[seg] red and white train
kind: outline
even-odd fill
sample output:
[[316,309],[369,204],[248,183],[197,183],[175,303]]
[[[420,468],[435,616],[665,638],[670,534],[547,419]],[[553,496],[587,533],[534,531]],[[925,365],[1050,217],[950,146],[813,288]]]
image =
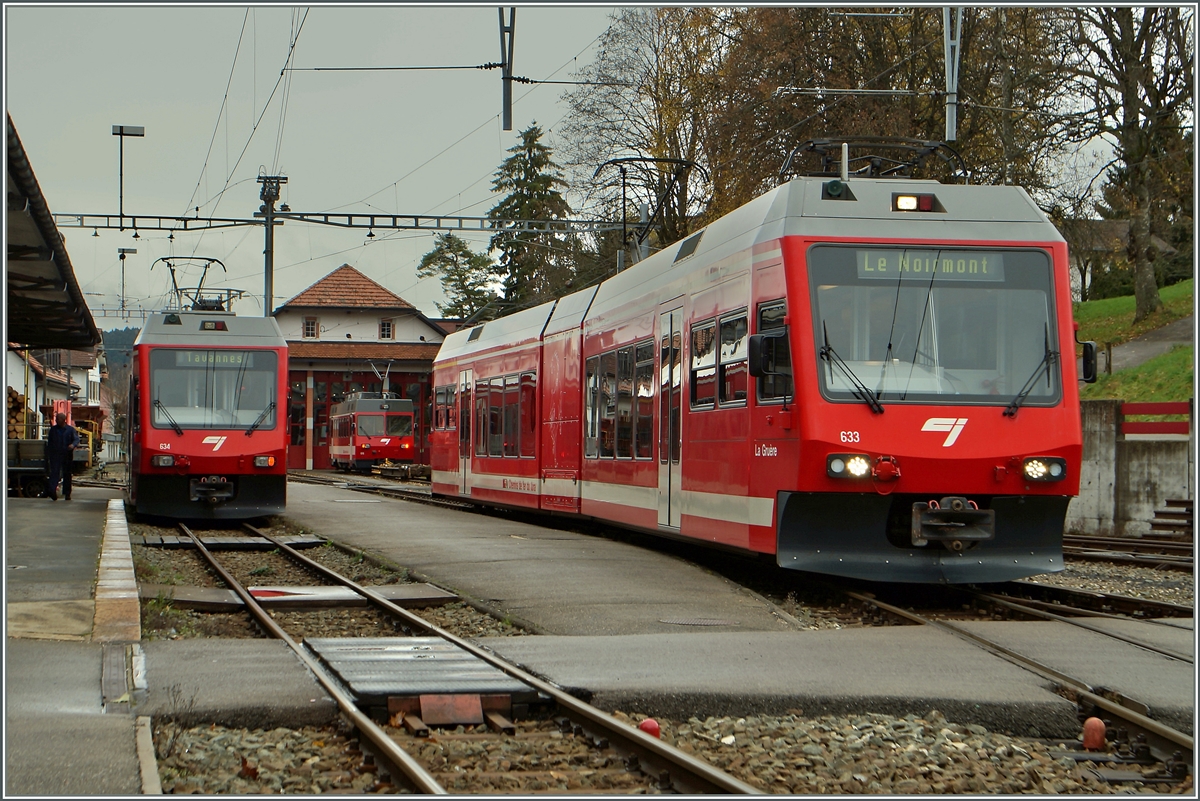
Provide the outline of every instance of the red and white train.
[[633,529],[774,556],[782,567],[882,581],[938,583],[991,582],[1062,570],[1061,538],[1069,499],[1078,493],[1082,444],[1067,245],[1024,190],[1016,187],[951,185],[919,180],[796,178],[595,287],[448,336],[436,361],[432,489],[435,494],[486,504],[597,518]]
[[341,402],[334,405],[330,417],[330,455],[333,466],[344,471],[369,470],[372,466],[387,462],[411,464],[415,455],[413,402],[388,393],[352,392]]
[[287,345],[274,318],[240,317],[228,311],[184,310],[152,313],[134,342],[126,434],[129,459],[129,502],[137,514],[182,519],[246,519],[283,513],[286,502],[286,472],[287,426],[281,403],[287,396]]

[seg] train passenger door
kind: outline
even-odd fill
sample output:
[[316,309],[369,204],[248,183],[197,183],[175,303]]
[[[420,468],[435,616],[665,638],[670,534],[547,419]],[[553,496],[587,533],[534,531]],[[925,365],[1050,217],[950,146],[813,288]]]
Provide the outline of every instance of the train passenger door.
[[473,371],[468,369],[459,372],[459,405],[458,424],[460,472],[460,494],[470,495],[471,450],[472,446],[471,429],[471,422],[473,415],[471,395]]
[[659,371],[659,449],[658,522],[660,526],[679,527],[681,518],[681,461],[682,341],[683,318],[682,307],[660,314],[659,333],[660,350]]

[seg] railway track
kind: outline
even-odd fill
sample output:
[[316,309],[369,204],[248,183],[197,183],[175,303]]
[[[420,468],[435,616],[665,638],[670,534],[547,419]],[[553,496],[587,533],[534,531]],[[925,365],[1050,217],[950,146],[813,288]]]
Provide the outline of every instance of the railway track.
[[1114,562],[1146,566],[1158,569],[1194,572],[1194,553],[1193,544],[1190,540],[1137,538],[1123,537],[1113,538],[1073,535],[1064,536],[1063,549],[1065,557],[1082,560]]
[[[530,703],[530,711],[505,715],[513,729],[506,731],[485,722],[461,727],[433,726],[421,707],[393,708],[385,701],[372,703],[352,693],[351,701],[446,791],[503,793],[578,792],[604,793],[663,792],[667,780],[672,788],[683,786],[671,769],[654,765],[639,757],[634,763],[586,719],[580,720]],[[1098,763],[1087,767],[1089,787],[1099,781],[1152,783],[1161,788],[1187,788],[1191,779],[1177,776],[1187,751],[1181,746],[1179,758],[1170,751],[1165,762],[1158,758],[1166,749],[1156,744],[1152,753],[1150,740],[1138,741],[1138,727],[1124,724],[1119,717],[1095,706],[1086,709],[1110,720],[1111,746],[1107,752],[1083,757],[1079,751],[1056,751],[1059,762],[1066,758],[1094,760]],[[1191,607],[1157,604],[1096,593],[1071,593],[1037,584],[1014,583],[986,588],[1008,602],[1037,606],[1078,609],[1087,617],[1124,612],[1134,619],[1157,619],[1153,625],[1169,625],[1172,618],[1190,616]],[[663,735],[754,786],[774,788],[769,771],[764,780],[761,766],[749,773],[736,754],[745,745],[723,746],[734,738],[728,728],[712,729],[711,743],[698,720],[685,727],[682,721],[663,721]],[[256,562],[251,551],[222,552],[220,557],[243,584],[268,581],[274,582],[326,584],[325,577],[302,579],[277,567],[279,561],[293,562],[292,558],[272,541],[261,537],[269,551],[256,552],[266,561]],[[405,779],[394,776],[398,770],[361,732],[354,733],[343,760],[358,760],[347,768],[341,760],[342,770],[376,783],[361,792],[387,792],[410,789]],[[850,598],[844,606],[834,602],[841,625],[852,625],[851,617],[870,615],[876,619],[867,625],[894,624],[918,625],[916,620],[903,620],[869,602]],[[405,622],[396,627],[397,616],[380,614],[371,632],[367,612],[361,609],[346,612],[365,624],[363,637],[392,637],[405,632],[421,637],[428,631]],[[319,662],[327,658],[309,648],[309,641],[330,636],[322,631],[303,629],[303,618],[309,613],[276,611],[273,618]],[[1010,620],[1029,617],[983,598],[960,598],[958,603],[941,602],[943,607],[958,607],[961,619],[978,620],[981,610],[1006,614]],[[976,788],[1008,786],[1014,767],[998,768],[994,784],[990,779]],[[1084,708],[1089,699],[1055,677],[1064,694]],[[326,560],[325,552],[334,548],[313,548],[304,552],[338,566],[339,573],[354,572],[335,560]],[[860,792],[874,772],[859,768],[867,778],[861,786],[846,778],[843,792]],[[1044,754],[1071,747],[1069,740],[1037,745]],[[228,531],[202,534],[202,541],[218,543]],[[1001,758],[1006,761],[1025,753],[1015,744]],[[1131,702],[1094,689],[1099,696],[1115,704]],[[636,722],[626,718],[617,727],[628,734]],[[811,748],[802,738],[792,752],[803,762],[800,747]],[[813,784],[795,784],[793,792],[811,791]],[[196,558],[183,549],[175,548],[166,553]],[[192,748],[203,748],[204,739],[193,739]],[[329,609],[310,614],[331,614],[343,611]],[[605,720],[616,720],[605,712],[597,712]],[[173,773],[173,784],[180,787],[177,773]],[[579,768],[567,771],[559,762]],[[261,572],[262,565],[271,565],[270,571]],[[421,723],[430,731],[427,737],[422,730]],[[1022,745],[1033,754],[1030,742]],[[936,792],[937,783],[932,783],[929,791]],[[729,749],[725,754],[711,749]],[[970,609],[962,609],[964,599]],[[884,787],[893,786],[883,779]]]
[[[286,643],[317,678],[355,730],[364,752],[381,776],[375,789],[385,792],[390,784],[421,793],[572,791],[626,792],[757,793],[753,787],[628,725],[437,626],[388,599],[378,588],[363,586],[309,558],[281,540],[250,526],[245,528],[330,585],[346,588],[362,598],[382,617],[395,621],[398,630],[422,634],[407,646],[402,638],[340,639],[304,638],[303,632],[287,631],[190,528],[180,525],[182,531],[264,631]],[[425,649],[414,656],[431,655],[462,671],[464,664],[481,665],[503,676],[502,682],[526,688],[511,697],[536,698],[536,704],[515,705],[494,693],[432,692],[387,698],[381,711],[376,697],[364,707],[362,692],[355,692],[354,655],[342,659],[345,651],[364,646],[370,649]],[[460,751],[485,754],[506,742],[507,767],[483,761],[464,771]],[[510,720],[514,706],[541,707],[545,712],[528,720]],[[435,721],[456,729],[452,734],[435,730]],[[453,670],[441,680],[454,690]],[[513,765],[520,752],[527,755],[525,764]],[[421,680],[437,684],[437,672]],[[456,730],[465,723],[473,726],[469,732]],[[385,724],[374,719],[384,710]]]
[[[1188,774],[1193,757],[1193,737],[1147,716],[1149,711],[1134,699],[1090,686],[1087,682],[967,629],[958,621],[923,614],[883,601],[869,593],[845,590],[847,596],[863,604],[869,604],[911,623],[935,626],[1036,673],[1055,683],[1059,693],[1079,705],[1081,718],[1094,716],[1106,720],[1111,750],[1107,756],[1086,752],[1073,752],[1065,755],[1083,761],[1102,761],[1109,755],[1114,762],[1144,764],[1148,761],[1162,763],[1161,775],[1179,778]],[[1031,617],[1056,620],[1074,625],[1085,625],[1074,616],[1120,618],[1153,624],[1135,617],[1034,599],[1012,600],[1020,597],[1026,582],[1011,582],[1005,586],[1020,585],[1016,595],[966,590],[973,598]],[[1192,656],[1163,649],[1145,640],[1087,625],[1089,629],[1173,659],[1193,663]],[[1111,609],[1114,604],[1133,605],[1141,600],[1097,594],[1091,594],[1091,602]],[[1163,612],[1165,605],[1153,602],[1146,606]],[[1109,773],[1106,780],[1119,781],[1118,773]],[[1055,613],[1046,612],[1046,605],[1055,608]],[[1036,584],[1039,591],[1048,589]]]

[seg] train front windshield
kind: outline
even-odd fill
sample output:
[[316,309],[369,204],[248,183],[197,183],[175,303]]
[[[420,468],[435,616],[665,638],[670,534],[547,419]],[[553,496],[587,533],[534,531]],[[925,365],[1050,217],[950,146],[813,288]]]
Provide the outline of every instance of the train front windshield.
[[866,388],[881,403],[959,403],[1006,406],[1020,395],[1022,406],[1050,406],[1062,397],[1049,253],[1034,249],[992,250],[820,245],[810,248],[808,259],[821,390],[827,399],[863,402]]
[[411,415],[401,414],[377,415],[359,414],[358,419],[358,425],[357,432],[359,436],[379,436],[400,437],[411,436],[413,427]]
[[156,428],[202,429],[208,428],[269,430],[275,428],[277,419],[278,358],[276,352],[255,350],[199,349],[153,348],[150,353],[151,421]]

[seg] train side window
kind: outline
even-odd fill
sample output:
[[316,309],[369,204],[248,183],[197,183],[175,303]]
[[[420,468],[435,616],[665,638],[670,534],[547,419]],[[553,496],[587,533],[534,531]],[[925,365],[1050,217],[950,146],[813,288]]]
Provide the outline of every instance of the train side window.
[[536,429],[537,422],[536,403],[536,373],[528,372],[520,375],[520,393],[521,397],[520,406],[521,422],[520,445],[520,456],[525,457],[535,457]]
[[599,379],[600,361],[599,357],[593,357],[586,360],[586,372],[585,395],[586,404],[585,417],[585,457],[596,458],[598,454],[599,387]]
[[604,458],[612,458],[615,453],[615,435],[617,392],[617,351],[611,351],[601,356],[601,393],[599,443],[599,457]]
[[490,400],[488,408],[488,455],[502,457],[504,453],[503,434],[503,397],[504,377],[499,377],[491,379],[490,386]]
[[140,430],[140,396],[137,381],[133,380],[131,384],[130,396],[128,412],[129,416],[129,423],[131,430],[136,432]]
[[[759,376],[757,393],[759,401],[767,401],[782,400],[793,395],[792,378],[792,368],[790,358],[790,345],[785,335],[776,345],[774,362],[766,366],[769,372],[778,374]],[[782,300],[761,305],[758,310],[758,334],[765,334],[785,330],[784,318],[786,313],[786,306]]]
[[488,408],[490,397],[490,385],[487,380],[475,382],[476,415],[475,420],[475,438],[476,442],[475,453],[479,456],[487,456]]
[[630,346],[617,350],[616,447],[616,457],[621,458],[633,458],[634,418],[633,389],[634,375],[634,348]]
[[719,377],[720,405],[732,405],[744,405],[746,401],[748,377],[747,360],[748,355],[747,346],[747,318],[744,312],[732,317],[722,319],[720,327]]
[[716,328],[713,321],[691,326],[691,404],[693,408],[714,407],[716,398],[717,371]]
[[466,459],[470,456],[471,436],[471,395],[471,384],[465,380],[462,385],[459,397],[460,404],[459,409],[459,428],[460,458]]
[[443,430],[445,427],[446,405],[446,388],[440,387],[435,389],[435,412],[433,426],[436,430]]
[[654,340],[648,340],[642,343],[637,344],[635,354],[634,402],[636,406],[636,420],[634,436],[634,454],[637,459],[653,459],[654,366]]
[[509,375],[504,378],[504,403],[503,424],[504,428],[503,441],[504,456],[518,457],[520,452],[519,440],[520,436],[520,406],[519,375]]
[[453,385],[446,388],[447,396],[447,401],[446,416],[444,422],[446,428],[452,430],[457,427],[457,411],[458,407],[457,402],[457,387]]

